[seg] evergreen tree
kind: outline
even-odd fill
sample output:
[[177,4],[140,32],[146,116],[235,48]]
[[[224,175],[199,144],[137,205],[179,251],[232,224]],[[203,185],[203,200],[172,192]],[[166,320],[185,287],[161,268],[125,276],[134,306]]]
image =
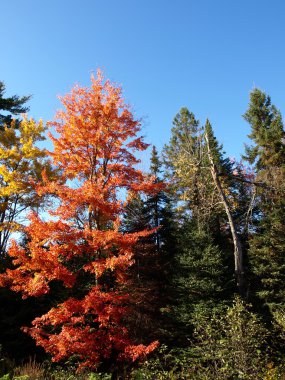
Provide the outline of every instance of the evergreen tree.
[[[217,225],[217,214],[222,215],[224,212],[215,184],[211,175],[209,159],[205,142],[205,127],[200,127],[199,122],[191,112],[186,108],[182,108],[173,121],[172,135],[169,144],[164,147],[164,161],[166,168],[167,178],[171,179],[173,193],[178,203],[178,208],[182,210],[182,215],[191,215],[198,223],[202,230],[205,228],[211,229]],[[225,159],[222,145],[219,144],[213,134],[209,123],[207,122],[206,127],[210,128],[209,135],[211,150],[218,173],[224,183],[228,186],[226,182],[227,176],[230,172],[231,166],[229,159]]]
[[[172,208],[172,201],[171,201],[168,189],[163,188],[158,193],[148,196],[145,203],[147,217],[149,221],[149,225],[156,230],[153,236],[154,241],[157,252],[163,252],[165,255],[170,254],[171,256],[171,251],[175,250],[175,229],[174,216]],[[158,152],[155,146],[153,146],[152,151],[150,167],[150,174],[153,178],[154,183],[163,184],[162,173],[162,163],[159,157]]]
[[218,154],[216,139],[215,139],[211,125],[207,119],[205,127],[205,138],[210,169],[212,178],[224,209],[231,234],[232,241],[233,245],[235,269],[235,275],[238,289],[240,294],[243,296],[245,295],[245,278],[244,273],[243,254],[243,250],[240,238],[238,232],[237,226],[234,220],[233,215],[231,204],[231,194],[229,185],[224,185],[220,179],[219,174],[219,162],[217,152]]
[[[165,319],[161,312],[161,308],[165,306],[169,297],[167,293],[169,286],[169,275],[171,262],[176,246],[175,224],[173,220],[173,215],[171,207],[171,202],[167,194],[161,177],[162,169],[157,149],[153,146],[151,155],[149,175],[153,183],[161,187],[161,190],[155,194],[151,194],[143,198],[137,194],[129,193],[126,211],[124,215],[123,228],[124,232],[138,232],[144,229],[154,230],[152,234],[148,236],[140,238],[135,247],[134,264],[130,271],[133,279],[132,286],[132,292],[136,306],[136,311],[133,315],[135,319],[136,325],[135,331],[140,334],[157,337],[164,340],[163,336],[167,327],[161,324],[161,320]],[[164,320],[164,325],[168,323]]]
[[[24,105],[30,100],[31,96],[27,96],[19,97],[18,95],[14,95],[10,97],[6,98],[4,98],[5,90],[6,90],[4,82],[0,81],[0,128],[2,129],[4,124],[9,125],[7,126],[11,125],[11,124],[13,117],[18,115],[22,113],[26,113],[29,109],[30,108]],[[18,119],[16,124],[20,123]]]
[[270,97],[258,89],[254,89],[251,94],[249,106],[247,111],[244,116],[251,126],[251,133],[249,136],[255,144],[251,147],[246,147],[246,157],[249,162],[253,164],[256,172],[256,181],[263,185],[257,187],[257,204],[259,211],[258,224],[253,232],[250,242],[250,248],[249,253],[251,269],[255,277],[252,282],[253,291],[262,299],[264,303],[270,306],[274,309],[285,306],[284,298],[285,294],[285,258],[284,254],[285,248],[285,229],[284,225],[285,215],[285,188],[284,184],[285,180],[285,143],[284,138],[285,134],[281,114],[271,102]]
[[186,337],[191,337],[193,327],[195,324],[196,315],[202,311],[207,314],[215,307],[222,303],[231,296],[233,285],[233,277],[228,266],[229,264],[228,256],[215,245],[213,237],[206,231],[202,231],[193,220],[187,222],[180,228],[179,233],[178,253],[176,254],[173,277],[173,283],[175,298],[173,309],[175,319],[180,326],[183,342]]
[[[175,118],[170,143],[164,150],[166,166],[174,181],[173,189],[175,194],[184,200],[183,208],[184,216],[189,216],[196,224],[200,231],[208,231],[212,237],[214,232],[217,243],[221,244],[221,248],[228,250],[233,244],[236,280],[240,292],[244,293],[244,276],[242,248],[237,225],[234,219],[234,211],[238,209],[238,188],[232,174],[233,166],[229,159],[224,157],[223,147],[218,142],[214,135],[211,125],[208,120],[203,128],[198,128],[199,124],[192,113],[183,108]],[[231,242],[225,245],[224,241]]]
[[278,167],[285,164],[285,133],[281,114],[273,104],[272,106],[270,97],[260,90],[255,88],[250,95],[250,101],[248,109],[244,115],[245,120],[251,125],[251,132],[248,137],[253,141],[254,145],[250,146],[246,145],[246,153],[245,157],[251,164],[255,163],[256,170],[267,169],[270,167]]
[[[164,192],[160,190],[160,192],[152,196],[148,197],[146,204],[147,209],[149,216],[150,225],[157,229],[154,235],[156,250],[159,251],[161,247],[161,240],[159,228],[161,224],[161,218],[162,204],[164,200]],[[157,150],[155,146],[153,146],[152,149],[151,161],[150,170],[150,174],[154,176],[154,182],[157,183],[161,182],[159,176],[161,172],[160,167],[161,169],[161,163],[160,163]]]
[[125,232],[137,232],[141,231],[146,228],[150,228],[148,219],[145,211],[145,207],[144,202],[140,194],[136,194],[130,191],[127,198],[127,203],[122,226],[122,230]]
[[204,158],[202,142],[202,130],[194,114],[184,106],[174,118],[171,138],[169,144],[164,147],[163,153],[166,170],[166,176],[171,182],[172,193],[178,205],[178,209],[182,211],[182,215],[191,211],[192,215],[202,220],[205,213],[205,193],[208,188],[207,174],[204,169]]
[[232,168],[231,162],[224,158],[222,147],[215,137],[208,121],[205,127],[199,127],[199,122],[195,119],[194,115],[185,108],[182,108],[174,120],[171,139],[169,145],[164,148],[164,156],[168,178],[173,180],[172,190],[180,207],[176,217],[179,227],[177,234],[178,245],[172,267],[172,303],[169,314],[173,319],[173,324],[176,329],[175,337],[179,344],[185,345],[189,339],[193,339],[193,331],[197,314],[209,315],[216,304],[218,306],[230,298],[234,288],[233,265],[229,259],[230,252],[229,235],[225,211],[221,206],[220,197],[211,174],[211,164],[205,139],[205,132],[207,132],[214,164],[222,186],[228,193],[229,197],[234,195],[231,192],[231,181],[228,176]]
[[132,232],[136,232],[140,231],[144,228],[154,229],[153,235],[140,239],[140,241],[148,242],[153,245],[153,249],[157,252],[170,253],[175,249],[175,225],[172,207],[172,202],[168,193],[168,189],[166,189],[161,175],[162,171],[162,163],[160,160],[157,149],[153,145],[149,172],[153,183],[161,186],[161,190],[155,194],[147,195],[144,200],[137,194],[135,195],[131,192],[129,193],[128,202],[123,224],[126,231]]
[[[157,325],[155,322],[155,315],[159,313],[158,298],[158,292],[159,286],[158,273],[160,273],[160,269],[158,266],[158,254],[156,250],[153,234],[152,235],[141,237],[136,243],[133,249],[134,254],[133,259],[133,264],[128,271],[129,275],[129,282],[128,286],[131,297],[130,298],[132,305],[132,312],[128,317],[128,322],[131,327],[132,333],[138,340],[142,340],[144,336],[150,336],[154,337],[157,333]],[[140,194],[136,194],[129,192],[121,229],[125,233],[138,233],[144,230],[151,230],[150,221],[145,202]]]

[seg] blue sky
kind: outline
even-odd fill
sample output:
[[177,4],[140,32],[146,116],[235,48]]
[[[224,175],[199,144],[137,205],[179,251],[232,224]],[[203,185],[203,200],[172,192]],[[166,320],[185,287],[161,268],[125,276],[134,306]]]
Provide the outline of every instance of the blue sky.
[[241,116],[247,108],[249,93],[255,85],[270,94],[273,102],[281,111],[285,109],[284,100],[285,78],[285,22],[285,2],[281,0],[178,0],[174,1],[166,0],[51,0],[47,1],[31,0],[2,0],[0,6],[2,36],[1,41],[0,80],[6,82],[7,94],[34,94],[30,104],[30,116],[50,120],[60,105],[56,97],[69,91],[75,82],[84,85],[90,84],[90,73],[100,67],[108,78],[122,85],[126,101],[132,105],[137,117],[145,119],[143,130],[147,142],[154,144],[160,149],[169,141],[173,118],[182,106],[187,106],[203,123],[207,117],[211,120],[216,134],[228,155],[238,157],[243,151],[243,146],[250,129]]

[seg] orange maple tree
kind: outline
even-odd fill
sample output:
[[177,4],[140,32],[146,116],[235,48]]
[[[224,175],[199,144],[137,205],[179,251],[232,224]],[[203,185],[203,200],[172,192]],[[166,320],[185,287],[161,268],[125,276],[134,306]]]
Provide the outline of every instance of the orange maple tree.
[[141,127],[122,98],[121,88],[105,80],[99,70],[96,78],[91,77],[91,88],[75,86],[70,93],[60,99],[65,109],[57,112],[55,120],[48,124],[58,132],[56,136],[49,134],[55,148],[50,154],[56,167],[60,168],[62,175],[60,181],[50,181],[44,177],[44,185],[39,186],[37,190],[39,194],[51,194],[56,200],[47,212],[52,216],[45,220],[35,213],[30,216],[30,223],[26,229],[29,240],[24,248],[14,241],[8,253],[13,259],[14,268],[6,271],[1,277],[1,283],[22,294],[24,298],[30,296],[41,296],[49,293],[53,283],[60,283],[68,295],[63,302],[52,308],[49,312],[33,321],[31,327],[24,329],[52,356],[54,361],[60,361],[75,356],[83,367],[93,367],[104,358],[130,359],[135,360],[153,350],[159,344],[155,341],[147,346],[131,342],[130,333],[124,323],[125,315],[131,311],[128,307],[127,281],[126,274],[128,269],[132,264],[134,246],[139,238],[154,231],[143,231],[136,233],[122,233],[120,226],[125,204],[122,194],[126,191],[151,193],[159,190],[159,185],[135,167],[140,162],[135,156],[135,152],[144,150],[148,147],[138,135]]

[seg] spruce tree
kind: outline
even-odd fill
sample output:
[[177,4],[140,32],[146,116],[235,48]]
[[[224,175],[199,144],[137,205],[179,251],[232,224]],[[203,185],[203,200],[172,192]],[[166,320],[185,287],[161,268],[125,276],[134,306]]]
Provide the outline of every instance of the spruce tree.
[[191,215],[198,223],[201,229],[207,228],[211,229],[217,225],[216,215],[224,213],[215,184],[211,175],[209,158],[207,148],[205,141],[205,128],[210,128],[208,135],[210,140],[211,150],[218,173],[225,185],[228,186],[227,177],[231,170],[231,164],[228,158],[224,158],[223,146],[217,142],[208,121],[205,127],[201,127],[199,122],[195,117],[193,113],[186,108],[182,108],[179,113],[175,116],[173,123],[172,134],[169,144],[164,147],[164,161],[166,168],[166,174],[172,184],[171,188],[177,202],[178,207],[181,211],[180,216]]
[[285,294],[285,229],[284,225],[285,215],[285,139],[285,132],[281,114],[271,102],[270,97],[258,89],[254,89],[251,94],[249,106],[244,116],[251,126],[251,132],[249,136],[255,145],[246,148],[246,158],[254,167],[256,174],[256,181],[262,185],[257,187],[258,223],[252,232],[249,253],[251,268],[253,275],[252,286],[254,294],[258,295],[266,305],[270,306],[272,310],[285,306],[284,298]]
[[196,315],[210,315],[213,308],[230,298],[234,285],[233,268],[230,268],[228,239],[229,233],[224,227],[226,223],[225,212],[221,204],[217,190],[211,174],[211,166],[208,155],[205,140],[205,128],[208,133],[213,158],[223,186],[227,188],[231,185],[227,177],[231,169],[231,164],[229,160],[224,158],[223,149],[215,137],[209,123],[206,124],[206,128],[200,126],[194,115],[184,107],[175,117],[170,143],[164,149],[164,156],[168,178],[173,180],[172,191],[178,202],[178,209],[176,215],[179,228],[177,232],[178,246],[172,268],[172,305],[170,309],[170,315],[173,319],[173,324],[176,328],[176,340],[182,345],[187,344],[188,339],[193,339],[192,335],[196,322]]
[[185,107],[183,107],[174,118],[171,138],[169,144],[165,146],[163,151],[164,163],[166,170],[166,177],[171,183],[172,194],[177,203],[177,211],[181,209],[180,218],[191,210],[191,214],[197,216],[202,224],[205,213],[205,193],[208,187],[207,172],[205,177],[203,148],[202,143],[202,129],[198,120],[196,119],[194,114]]
[[[124,215],[123,226],[123,230],[128,233],[141,231],[145,229],[153,230],[152,234],[148,236],[140,238],[135,246],[134,265],[130,270],[130,274],[134,304],[133,314],[130,320],[135,334],[152,336],[163,340],[167,329],[166,325],[167,323],[165,316],[160,312],[168,302],[169,275],[171,262],[176,245],[175,226],[173,216],[171,202],[166,191],[166,187],[163,183],[162,174],[162,164],[157,149],[153,145],[150,161],[149,177],[152,182],[162,188],[159,192],[142,197],[138,194],[134,195],[131,191],[128,195],[126,211]],[[163,319],[165,324],[160,324]]]
[[203,231],[197,227],[196,221],[191,220],[184,223],[179,230],[179,241],[174,268],[173,283],[175,298],[173,309],[174,313],[174,317],[182,330],[184,338],[191,335],[192,329],[196,322],[196,314],[210,314],[212,309],[224,301],[230,296],[233,284],[233,278],[231,272],[228,267],[228,258],[214,242],[213,238],[207,231]]
[[[150,226],[156,229],[153,237],[157,252],[162,252],[165,254],[170,254],[175,248],[175,225],[171,199],[167,188],[162,188],[161,191],[156,194],[148,196],[145,203],[146,211]],[[150,175],[154,176],[153,182],[163,184],[162,173],[162,164],[157,150],[155,146],[153,146],[150,162]]]
[[246,145],[246,151],[245,158],[252,164],[254,164],[257,171],[271,167],[279,167],[285,164],[285,135],[284,128],[280,111],[275,106],[271,104],[271,98],[259,89],[254,89],[250,95],[250,101],[248,109],[244,115],[245,120],[251,125],[251,132],[248,136],[253,142],[254,144],[250,146]]

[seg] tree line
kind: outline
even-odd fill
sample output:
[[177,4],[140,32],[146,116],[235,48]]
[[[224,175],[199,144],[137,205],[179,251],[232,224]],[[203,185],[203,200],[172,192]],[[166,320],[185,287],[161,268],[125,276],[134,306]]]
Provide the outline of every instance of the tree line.
[[[182,108],[174,118],[170,141],[160,153],[152,146],[149,170],[145,173],[138,169],[137,153],[149,148],[140,134],[141,125],[122,98],[122,89],[104,78],[99,70],[88,88],[75,86],[70,93],[61,98],[62,108],[47,125],[20,115],[28,111],[29,96],[5,98],[5,83],[0,82],[0,304],[0,343],[2,359],[2,374],[15,378],[15,368],[35,354],[38,362],[48,363],[42,378],[73,378],[154,379],[276,379],[284,377],[285,236],[284,232],[285,134],[281,112],[272,104],[269,96],[257,88],[251,92],[248,107],[243,116],[250,126],[250,141],[240,161],[228,157],[216,137],[210,120],[203,125],[187,107]],[[46,130],[54,146],[51,152],[39,147],[38,142],[44,141]],[[72,367],[77,375],[68,374]]]

